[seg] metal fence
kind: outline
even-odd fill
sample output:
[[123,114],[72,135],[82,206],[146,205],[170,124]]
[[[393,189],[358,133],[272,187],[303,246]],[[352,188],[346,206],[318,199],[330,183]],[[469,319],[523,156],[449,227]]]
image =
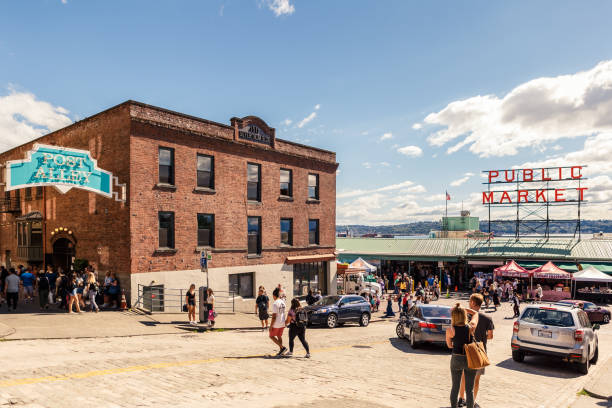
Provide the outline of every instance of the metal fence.
[[[149,312],[171,312],[178,313],[183,311],[187,289],[178,289],[166,288],[162,285],[153,285],[147,286],[138,284],[138,297],[136,302],[136,306]],[[231,291],[227,292],[221,291],[214,291],[215,301],[215,310],[219,313],[235,313],[235,292]],[[196,305],[200,304],[198,290],[195,291],[196,301]]]

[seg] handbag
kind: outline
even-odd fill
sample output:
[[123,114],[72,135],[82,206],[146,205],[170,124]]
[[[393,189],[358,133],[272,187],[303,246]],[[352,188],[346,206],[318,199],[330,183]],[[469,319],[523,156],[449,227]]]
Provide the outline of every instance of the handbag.
[[183,304],[182,310],[184,311],[182,312],[188,312],[188,309],[187,304]]
[[464,344],[464,351],[466,356],[468,367],[471,369],[481,369],[491,364],[489,360],[483,343],[474,341],[474,338],[472,334],[470,334],[470,338],[471,342],[467,344]]

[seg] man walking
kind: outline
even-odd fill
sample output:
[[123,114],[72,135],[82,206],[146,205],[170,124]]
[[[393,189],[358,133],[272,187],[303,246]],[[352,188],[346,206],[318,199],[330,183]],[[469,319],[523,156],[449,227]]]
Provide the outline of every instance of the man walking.
[[[487,340],[493,339],[493,335],[494,325],[492,319],[488,316],[480,311],[482,304],[484,300],[482,295],[478,294],[474,294],[470,296],[469,304],[470,308],[478,313],[478,321],[474,331],[474,340],[477,342],[482,342],[486,352],[487,344]],[[474,400],[475,402],[478,393],[480,376],[485,373],[485,368],[477,370],[477,372],[474,383]],[[462,376],[460,391],[461,398],[459,400],[458,406],[464,406],[465,402],[465,380]],[[474,408],[479,408],[478,404],[474,402]]]
[[35,276],[31,272],[31,268],[27,267],[22,273],[20,277],[24,289],[25,303],[33,301],[34,289]]
[[11,309],[11,303],[13,311],[17,310],[16,309],[19,296],[19,289],[20,279],[16,272],[14,268],[9,268],[9,274],[5,280],[5,296],[7,300],[7,304],[9,312]]
[[279,347],[279,351],[276,355],[280,357],[287,351],[287,348],[283,346],[282,339],[282,335],[284,330],[286,318],[286,313],[285,311],[286,307],[284,301],[280,297],[280,290],[278,287],[273,290],[273,299],[271,327],[269,331],[269,338]]

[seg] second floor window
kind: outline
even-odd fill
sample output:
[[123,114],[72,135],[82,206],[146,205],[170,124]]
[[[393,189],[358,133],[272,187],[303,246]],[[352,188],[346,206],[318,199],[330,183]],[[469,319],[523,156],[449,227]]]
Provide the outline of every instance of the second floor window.
[[31,187],[27,187],[25,190],[25,200],[28,201],[32,199],[32,189]]
[[174,237],[174,212],[158,212],[159,220],[159,248],[175,248]]
[[197,214],[197,222],[198,226],[197,237],[197,246],[207,246],[214,247],[214,214]]
[[310,219],[309,222],[309,244],[312,245],[318,245],[319,243],[319,220],[317,219]]
[[38,186],[37,188],[36,186],[36,198],[42,198],[43,194],[43,188],[42,186]]
[[316,174],[309,174],[308,177],[308,198],[310,199],[314,199],[318,200],[319,198],[319,176]]
[[261,189],[260,185],[261,177],[261,166],[258,164],[247,163],[247,199],[254,201],[261,201]]
[[285,196],[292,197],[292,170],[282,169],[280,171],[280,195]]
[[160,147],[159,150],[159,183],[174,185],[174,149],[170,148]]
[[292,219],[288,218],[281,218],[280,224],[281,236],[281,244],[286,245],[292,245],[292,235],[293,231],[292,224]]
[[214,174],[213,157],[205,155],[197,154],[197,187],[201,187],[213,189],[214,187]]
[[248,255],[261,254],[261,217],[247,217],[248,227]]

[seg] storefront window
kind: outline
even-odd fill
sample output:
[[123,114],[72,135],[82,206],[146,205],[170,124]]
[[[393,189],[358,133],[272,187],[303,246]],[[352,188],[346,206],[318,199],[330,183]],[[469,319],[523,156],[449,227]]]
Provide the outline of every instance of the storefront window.
[[323,295],[327,294],[326,278],[327,274],[327,262],[315,262],[311,263],[293,264],[293,271],[294,296],[303,296],[307,295],[309,290],[315,291],[320,290]]
[[229,274],[229,291],[234,293],[244,298],[253,298],[254,296],[253,284],[254,280],[254,273],[242,273],[238,274]]

